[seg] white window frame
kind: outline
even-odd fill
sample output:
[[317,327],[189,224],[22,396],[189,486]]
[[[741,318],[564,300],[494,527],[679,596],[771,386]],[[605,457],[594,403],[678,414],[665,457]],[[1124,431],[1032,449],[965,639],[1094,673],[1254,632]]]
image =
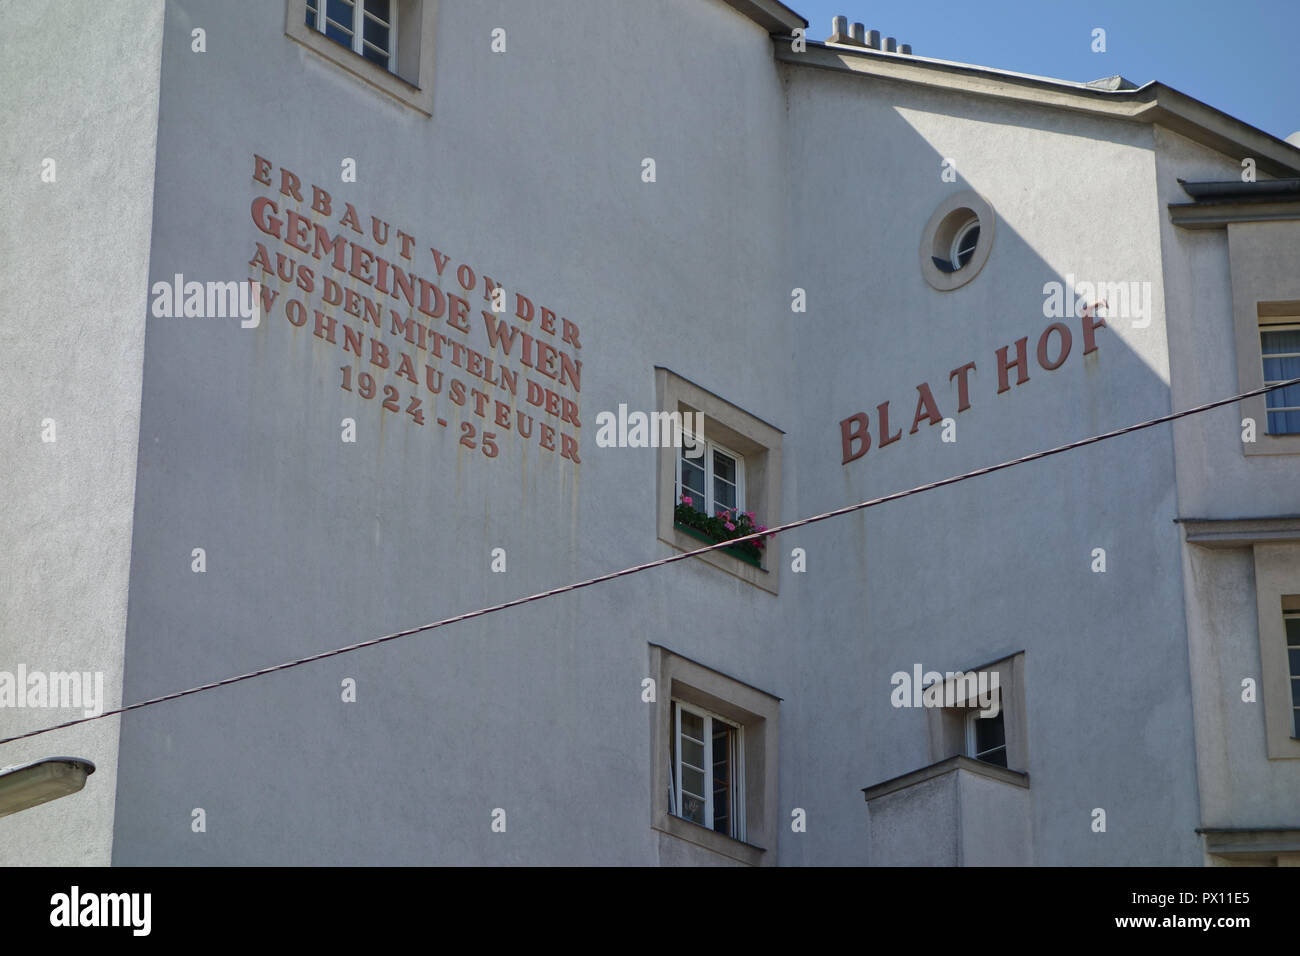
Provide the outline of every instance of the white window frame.
[[[1283,639],[1286,643],[1287,654],[1288,690],[1292,690],[1295,680],[1300,677],[1300,673],[1290,667],[1290,651],[1297,646],[1291,644],[1287,632],[1287,622],[1293,620],[1300,621],[1300,610],[1283,610]],[[1292,716],[1292,730],[1291,735],[1293,739],[1300,739],[1300,706],[1297,706],[1293,690],[1288,702],[1291,706]]]
[[949,260],[954,272],[959,271],[973,259],[978,243],[977,239],[976,245],[972,246],[965,262],[961,260],[960,251],[968,235],[974,230],[979,229],[980,223],[978,217],[972,216],[966,223],[959,228],[951,243]]
[[[707,508],[698,508],[694,502],[689,506],[716,518],[718,510],[713,499],[714,491],[714,474],[713,453],[715,449],[734,460],[736,464],[736,495],[737,503],[731,511],[736,513],[745,511],[745,461],[744,456],[719,443],[706,438],[703,443],[704,451],[703,455],[705,475],[705,492]],[[676,497],[674,503],[680,503],[685,490],[682,478],[682,455],[683,449],[677,449],[676,464]]]
[[[1266,354],[1263,350],[1263,334],[1274,332],[1300,332],[1300,323],[1266,323],[1261,321],[1259,328],[1260,365],[1264,386],[1277,381],[1283,381],[1287,379],[1270,380],[1264,370],[1264,362],[1269,359],[1300,357],[1300,353],[1280,353]],[[1265,400],[1265,418],[1263,424],[1265,434],[1286,437],[1300,436],[1300,432],[1285,431],[1281,432],[1270,432],[1268,425],[1268,415],[1273,412],[1290,411],[1300,411],[1296,406],[1287,406],[1280,408],[1269,407],[1268,400],[1274,393],[1270,393],[1261,397]]]
[[364,39],[364,25],[366,17],[384,25],[383,20],[366,10],[366,0],[339,0],[353,8],[352,26],[343,24],[328,18],[328,0],[306,0],[307,13],[316,13],[315,29],[332,42],[338,42],[327,36],[326,27],[327,20],[341,29],[350,31],[352,35],[351,51],[365,58],[364,50],[366,46],[387,55],[386,69],[390,72],[395,72],[398,41],[398,0],[389,0],[389,20],[386,24],[388,28],[388,50],[383,50]]
[[[705,709],[672,697],[673,716],[672,741],[674,759],[670,771],[669,813],[714,831],[714,785],[712,750],[713,724],[715,720],[735,730],[729,758],[732,779],[731,788],[730,827],[725,836],[744,842],[746,829],[745,816],[744,726]],[[682,768],[683,756],[681,718],[683,710],[703,719],[704,724],[705,766],[705,816],[703,825],[691,820],[679,812],[682,805]]]

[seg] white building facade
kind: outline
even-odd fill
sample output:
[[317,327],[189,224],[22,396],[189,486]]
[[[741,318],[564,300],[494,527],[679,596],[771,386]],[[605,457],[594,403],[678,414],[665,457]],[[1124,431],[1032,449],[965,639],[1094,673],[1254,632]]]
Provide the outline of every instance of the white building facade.
[[[1300,376],[1300,150],[1158,83],[1072,83],[929,59],[837,22],[828,39],[776,0],[659,0],[650,4],[428,0],[15,5],[4,90],[14,215],[4,231],[8,417],[0,671],[99,673],[108,710],[703,547],[720,525],[771,527]],[[1,747],[0,766],[66,753],[98,766],[81,793],[0,819],[4,864],[1193,865],[1300,861],[1300,399],[1295,386],[1177,421],[695,558]],[[2,705],[0,739],[75,718],[86,708]],[[648,427],[653,412],[683,415],[684,448]]]

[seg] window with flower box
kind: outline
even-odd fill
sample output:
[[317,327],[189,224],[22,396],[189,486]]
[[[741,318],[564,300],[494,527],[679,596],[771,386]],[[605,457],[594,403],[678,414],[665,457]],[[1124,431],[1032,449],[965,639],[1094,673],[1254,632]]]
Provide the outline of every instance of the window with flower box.
[[[698,550],[701,546],[738,538],[779,524],[782,432],[766,422],[664,368],[655,369],[659,410],[681,413],[687,423],[703,421],[703,435],[686,438],[682,447],[661,447],[658,466],[658,537],[679,550]],[[780,562],[768,557],[772,540],[760,538],[701,554],[698,559],[775,594],[778,590]]]
[[[713,543],[766,530],[758,521],[754,512],[745,510],[744,457],[718,443],[706,439],[692,447],[683,446],[678,457],[676,505],[674,515],[674,528],[706,543]],[[762,568],[762,552],[767,539],[754,539],[723,550],[757,567]]]

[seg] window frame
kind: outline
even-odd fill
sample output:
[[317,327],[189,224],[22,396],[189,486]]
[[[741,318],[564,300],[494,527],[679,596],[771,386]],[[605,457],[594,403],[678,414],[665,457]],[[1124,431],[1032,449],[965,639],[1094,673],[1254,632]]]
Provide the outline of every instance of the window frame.
[[[1300,668],[1289,665],[1292,650],[1300,652],[1300,634],[1296,638],[1296,643],[1292,644],[1287,621],[1300,621],[1300,597],[1287,595],[1283,597],[1282,619],[1283,623],[1283,637],[1286,642],[1288,665],[1288,674],[1291,682],[1292,728],[1292,738],[1300,741],[1300,694],[1297,690],[1300,685]],[[1292,607],[1287,606],[1293,601]]]
[[[1296,322],[1265,322],[1262,316],[1259,327],[1261,382],[1261,387],[1268,385],[1275,381],[1287,381],[1288,379],[1270,380],[1264,368],[1264,362],[1271,358],[1300,358],[1300,352],[1265,354],[1263,338],[1265,334],[1276,332],[1300,332],[1300,316],[1295,317]],[[1260,397],[1265,399],[1265,416],[1262,430],[1263,434],[1276,438],[1300,437],[1300,430],[1276,432],[1270,431],[1268,416],[1275,412],[1286,411],[1300,414],[1300,406],[1286,406],[1282,408],[1274,408],[1269,405],[1269,400],[1286,390],[1278,390]]]
[[1260,664],[1260,696],[1263,706],[1268,759],[1300,759],[1300,738],[1297,734],[1296,720],[1285,622],[1289,612],[1300,612],[1300,585],[1295,569],[1300,559],[1300,543],[1256,543],[1253,548]]
[[[434,101],[434,72],[435,32],[439,0],[390,0],[390,55],[388,68],[367,58],[354,50],[358,34],[354,29],[352,46],[335,41],[319,28],[322,22],[320,11],[328,0],[316,0],[317,26],[307,26],[307,0],[285,0],[285,36],[372,88],[388,95],[428,118],[432,116]],[[354,2],[354,27],[358,8]],[[364,43],[364,29],[360,35]]]
[[[995,211],[986,199],[973,190],[965,189],[949,195],[936,208],[922,230],[919,251],[919,264],[922,277],[929,287],[938,292],[952,292],[974,280],[987,264],[995,237],[997,222]],[[978,240],[966,263],[958,266],[955,257],[957,239],[968,232],[972,225],[978,225],[980,231]]]
[[[1003,723],[1006,760],[1005,770],[1028,774],[1030,761],[1029,744],[1029,724],[1025,689],[1026,651],[1020,650],[985,664],[952,672],[966,674],[985,672],[998,674],[997,700]],[[931,765],[956,756],[963,756],[977,759],[971,738],[970,713],[978,714],[978,701],[973,705],[961,697],[963,686],[959,681],[953,691],[955,702],[953,707],[927,707],[927,727]],[[1003,765],[980,761],[1000,769]],[[945,701],[949,693],[945,685],[943,692]]]
[[[1254,258],[1256,250],[1244,248],[1240,241],[1233,247],[1237,226],[1229,223],[1229,252],[1238,389],[1243,392],[1262,388],[1264,384],[1262,333],[1300,324],[1300,299],[1262,298],[1257,294],[1266,291],[1254,272],[1246,268],[1246,261]],[[1255,441],[1238,441],[1244,456],[1300,454],[1300,433],[1269,434],[1267,395],[1256,395],[1242,400],[1239,405],[1241,418],[1252,418],[1255,423]]]
[[[977,760],[997,766],[1008,767],[1009,751],[1006,739],[1005,726],[1005,710],[1000,707],[995,717],[987,718],[981,717],[979,708],[969,708],[965,716],[966,749],[965,755]],[[978,749],[978,726],[980,720],[1003,721],[1003,743],[997,747],[991,748],[982,752]],[[985,759],[985,755],[998,752],[1002,753],[1004,763],[999,763]]]
[[977,216],[973,216],[959,227],[951,243],[949,260],[953,272],[959,271],[971,262],[978,246],[978,237],[963,262],[961,258],[961,250],[963,242],[970,233],[980,229],[980,222]]
[[[712,753],[713,728],[716,722],[733,729],[735,735],[728,745],[728,761],[731,776],[728,815],[728,828],[724,834],[743,843],[745,838],[744,726],[692,703],[673,697],[670,701],[670,741],[671,745],[669,812],[677,817],[706,827],[714,832],[724,833],[716,827],[715,787],[714,770],[716,763]],[[706,760],[704,789],[705,811],[703,824],[682,814],[684,784],[682,778],[683,753],[681,719],[684,711],[702,719],[704,726],[704,741],[709,744]]]
[[[657,408],[663,411],[704,415],[703,433],[706,440],[743,463],[744,492],[739,496],[743,510],[754,512],[758,521],[771,528],[780,524],[782,453],[783,432],[779,429],[663,367],[655,367]],[[679,551],[698,551],[702,545],[700,540],[675,527],[675,511],[680,499],[681,476],[680,447],[661,445],[656,460],[656,527],[659,540]],[[698,555],[698,562],[710,565],[774,595],[779,593],[781,561],[776,547],[766,547],[757,566],[721,548]]]
[[[776,865],[775,854],[767,850],[776,846],[779,832],[778,771],[779,706],[780,698],[655,643],[648,643],[649,674],[656,687],[655,699],[650,705],[650,828],[658,833],[661,859],[674,862],[704,863],[717,862],[718,858],[753,866]],[[734,774],[743,795],[743,840],[708,828],[676,814],[670,803],[675,778],[670,757],[675,729],[674,702],[697,712],[704,711],[739,729],[738,746],[741,756]]]
[[[715,449],[722,454],[731,458],[736,463],[736,507],[727,510],[734,512],[745,512],[745,461],[743,455],[720,443],[706,437],[704,441],[704,463],[706,492],[708,509],[695,508],[713,517],[717,516],[716,504],[713,499],[714,491],[714,472],[713,453]],[[685,489],[682,480],[682,470],[683,448],[679,449],[676,458],[676,501],[680,502]]]
[[[350,30],[352,37],[351,51],[371,62],[377,62],[366,57],[364,50],[366,45],[386,55],[385,69],[395,74],[399,33],[398,28],[399,0],[389,0],[389,19],[387,23],[369,12],[367,7],[371,0],[337,0],[353,8],[352,26],[343,28]],[[315,28],[328,39],[333,39],[327,34],[326,23],[332,22],[341,27],[345,26],[333,20],[328,15],[329,0],[305,0],[306,13],[316,15]],[[388,50],[382,50],[364,38],[365,20],[368,16],[388,27]]]

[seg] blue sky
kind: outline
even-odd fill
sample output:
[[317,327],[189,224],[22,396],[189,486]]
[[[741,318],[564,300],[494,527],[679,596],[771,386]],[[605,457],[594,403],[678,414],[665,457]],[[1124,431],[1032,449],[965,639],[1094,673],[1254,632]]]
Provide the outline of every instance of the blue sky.
[[[809,39],[821,41],[829,37],[832,17],[840,14],[912,45],[915,54],[1070,80],[1085,81],[1119,73],[1138,85],[1155,79],[1282,139],[1300,129],[1300,53],[1300,0],[985,0],[891,3],[868,0],[784,0],[785,4],[810,21]],[[1106,53],[1092,53],[1092,30],[1098,26],[1106,30]]]

